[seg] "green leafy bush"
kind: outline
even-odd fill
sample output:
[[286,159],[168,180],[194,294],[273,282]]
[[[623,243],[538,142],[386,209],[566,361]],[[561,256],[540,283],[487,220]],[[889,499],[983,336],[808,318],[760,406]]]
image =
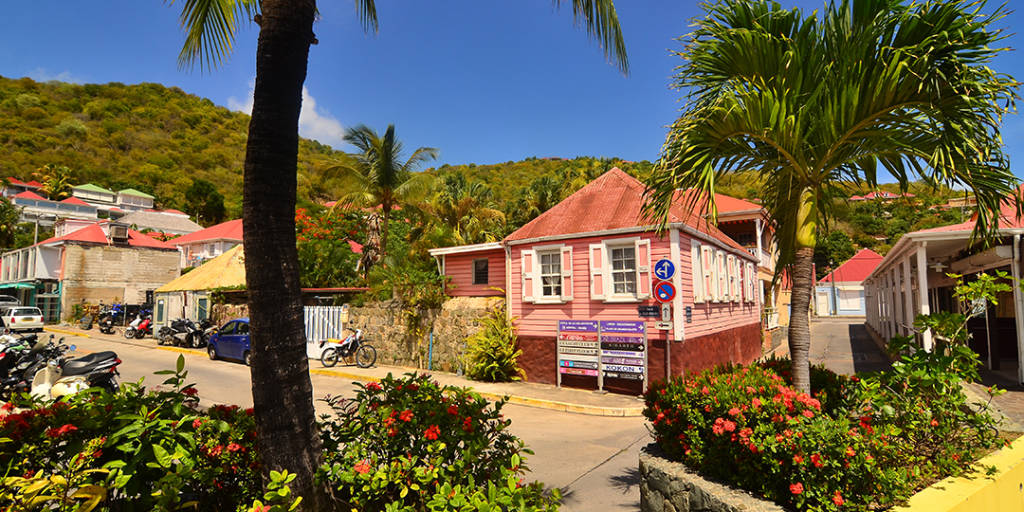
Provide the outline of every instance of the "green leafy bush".
[[492,408],[485,399],[465,389],[440,386],[425,375],[408,374],[403,378],[386,377],[380,383],[372,382],[361,387],[353,399],[328,399],[335,412],[334,419],[325,419],[322,429],[326,460],[318,476],[328,482],[337,500],[353,510],[491,510],[498,507],[526,510],[556,510],[558,495],[546,496],[541,483],[523,484],[521,479],[526,469],[521,456],[529,452],[520,440],[507,431],[509,423],[500,413],[504,402],[497,402]]
[[482,320],[482,328],[467,339],[466,373],[469,378],[482,381],[501,382],[520,380],[525,374],[516,361],[523,351],[516,348],[516,338],[513,322],[506,313],[506,306],[502,304],[491,311],[489,315]]

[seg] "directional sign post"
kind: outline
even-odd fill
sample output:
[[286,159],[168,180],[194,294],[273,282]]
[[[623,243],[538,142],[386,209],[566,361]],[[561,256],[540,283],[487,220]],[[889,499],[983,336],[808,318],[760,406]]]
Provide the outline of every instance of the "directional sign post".
[[654,264],[653,271],[658,280],[668,280],[672,278],[675,273],[675,266],[670,259],[661,259]]
[[670,281],[662,281],[655,284],[654,289],[654,296],[657,301],[664,303],[670,302],[675,298],[676,292],[675,286]]

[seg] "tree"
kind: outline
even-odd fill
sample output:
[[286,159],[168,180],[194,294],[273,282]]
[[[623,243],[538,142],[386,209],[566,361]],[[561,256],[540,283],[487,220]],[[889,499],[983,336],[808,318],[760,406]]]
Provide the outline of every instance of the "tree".
[[[230,50],[235,32],[244,19],[252,18],[260,27],[256,59],[257,66],[252,113],[246,145],[243,194],[243,225],[253,353],[252,380],[258,439],[265,472],[284,469],[297,475],[291,490],[307,498],[307,509],[328,509],[325,493],[314,492],[313,474],[319,463],[321,446],[316,430],[303,326],[295,236],[296,173],[298,149],[298,120],[310,45],[316,41],[312,26],[317,13],[315,0],[182,0],[181,22],[187,34],[179,62],[186,65],[198,60],[206,67],[217,65]],[[581,20],[588,34],[597,38],[610,58],[625,72],[628,67],[623,39],[612,0],[571,0],[575,20]],[[365,30],[377,30],[377,18],[374,0],[358,0],[355,4]]]
[[454,174],[442,177],[436,189],[426,201],[419,205],[424,217],[423,222],[426,229],[444,234],[445,240],[439,240],[435,237],[430,238],[436,243],[447,245],[462,245],[489,242],[499,240],[506,215],[495,207],[492,190],[481,182],[468,182],[464,175]]
[[20,208],[11,203],[9,199],[5,197],[0,197],[0,248],[8,249],[17,247],[16,240],[16,236],[18,232],[18,226],[20,219]]
[[42,185],[39,190],[49,199],[57,201],[70,197],[71,193],[71,172],[69,168],[65,166],[57,166],[53,164],[47,164],[33,172],[33,177],[41,181]]
[[415,172],[417,165],[436,158],[438,153],[437,148],[419,147],[402,163],[403,144],[396,138],[394,125],[389,125],[382,137],[369,127],[360,125],[346,130],[344,140],[357,148],[359,152],[326,172],[339,174],[346,183],[348,191],[340,202],[371,209],[371,215],[380,209],[380,222],[370,224],[383,226],[379,231],[379,259],[387,257],[388,226],[392,210],[397,206],[420,199],[429,189],[433,176]]
[[814,261],[817,279],[820,279],[850,258],[857,252],[850,237],[843,231],[836,230],[831,232],[821,240],[815,248],[814,255]]
[[214,185],[206,180],[196,178],[185,192],[185,211],[196,218],[200,224],[209,225],[216,224],[222,221],[226,214],[223,195],[219,193]]
[[929,0],[906,5],[897,0],[842,0],[804,17],[799,9],[786,10],[773,1],[723,0],[706,6],[706,16],[696,21],[696,30],[687,37],[675,85],[689,91],[684,113],[671,126],[651,187],[650,213],[665,220],[675,189],[693,187],[710,194],[724,174],[752,169],[763,178],[760,196],[773,221],[780,249],[778,274],[789,266],[793,280],[792,315],[788,339],[794,367],[794,384],[803,391],[809,390],[808,354],[810,337],[807,313],[812,289],[811,269],[818,225],[829,219],[834,198],[846,197],[850,188],[865,186],[876,188],[879,167],[893,176],[904,191],[912,175],[946,186],[959,185],[972,191],[979,201],[976,235],[992,232],[1002,199],[1013,194],[1016,211],[1022,210],[999,134],[1001,120],[1015,101],[1018,82],[987,67],[1004,35],[990,26],[1005,15],[1001,8],[990,14],[982,13],[978,2]]

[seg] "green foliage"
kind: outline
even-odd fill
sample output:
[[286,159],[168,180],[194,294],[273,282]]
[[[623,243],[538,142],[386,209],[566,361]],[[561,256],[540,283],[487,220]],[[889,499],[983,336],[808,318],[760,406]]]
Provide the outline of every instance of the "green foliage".
[[814,249],[814,261],[816,265],[816,270],[817,278],[820,279],[839,266],[854,255],[856,251],[852,241],[848,235],[841,231],[833,231],[824,237],[819,237],[818,243]]
[[362,216],[352,211],[334,210],[323,210],[317,213],[309,213],[306,209],[300,208],[296,210],[296,239],[299,261],[301,282],[303,287],[332,287],[355,286],[362,283],[356,269],[360,256],[354,253],[348,242],[363,240],[361,228]]
[[513,320],[508,317],[505,303],[491,310],[490,314],[482,320],[482,328],[467,339],[466,374],[470,379],[492,382],[504,382],[520,380],[525,373],[517,364],[517,359],[523,352],[515,347],[517,339]]
[[335,499],[356,511],[481,510],[557,510],[558,495],[547,497],[540,483],[523,485],[521,479],[526,469],[522,454],[530,453],[517,438],[507,431],[510,421],[502,418],[503,400],[490,405],[487,400],[464,388],[442,387],[425,375],[409,374],[402,378],[394,378],[390,374],[379,383],[374,382],[361,386],[354,399],[329,398],[328,402],[335,411],[335,418],[326,420],[321,431],[326,455],[324,464],[318,475],[332,487]]
[[270,473],[270,479],[266,486],[267,488],[262,501],[258,499],[254,501],[250,507],[239,507],[239,512],[287,512],[297,509],[301,503],[302,498],[293,496],[288,484],[294,480],[297,475],[293,474],[289,474],[286,470],[280,472],[272,470]]
[[[229,218],[241,213],[242,173],[249,116],[214,105],[211,101],[186,93],[177,88],[150,83],[127,85],[114,83],[77,85],[55,82],[39,83],[26,78],[15,80],[0,77],[0,176],[11,176],[27,180],[32,170],[53,163],[71,168],[71,184],[93,182],[112,189],[134,188],[156,195],[160,206],[186,210],[185,193],[196,179],[212,182],[223,197]],[[335,199],[342,193],[337,183],[318,183],[320,171],[343,154],[315,141],[300,139],[298,160],[299,196],[316,201]]]
[[18,207],[14,206],[8,198],[0,198],[0,248],[9,248],[20,247],[17,243],[17,237],[19,230],[20,213]]
[[226,213],[223,196],[212,183],[202,179],[195,179],[185,192],[185,198],[184,211],[195,218],[198,223],[209,226],[219,223],[225,218]]

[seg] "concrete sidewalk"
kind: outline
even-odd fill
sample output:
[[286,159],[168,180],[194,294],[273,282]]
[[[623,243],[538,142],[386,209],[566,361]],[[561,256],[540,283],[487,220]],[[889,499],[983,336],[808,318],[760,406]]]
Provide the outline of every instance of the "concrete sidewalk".
[[[489,400],[507,399],[509,403],[530,407],[597,416],[632,417],[642,416],[643,402],[639,397],[569,388],[560,388],[553,385],[524,382],[496,383],[478,382],[451,373],[404,367],[379,365],[365,369],[342,365],[332,368],[324,368],[318,360],[310,359],[310,372],[314,374],[362,382],[378,381],[390,373],[396,377],[411,372],[429,374],[442,385],[470,388]],[[49,332],[148,347],[152,349],[206,356],[206,350],[156,345],[152,339],[126,340],[119,333],[104,335],[95,330],[83,331],[73,326],[64,325],[45,328]]]

